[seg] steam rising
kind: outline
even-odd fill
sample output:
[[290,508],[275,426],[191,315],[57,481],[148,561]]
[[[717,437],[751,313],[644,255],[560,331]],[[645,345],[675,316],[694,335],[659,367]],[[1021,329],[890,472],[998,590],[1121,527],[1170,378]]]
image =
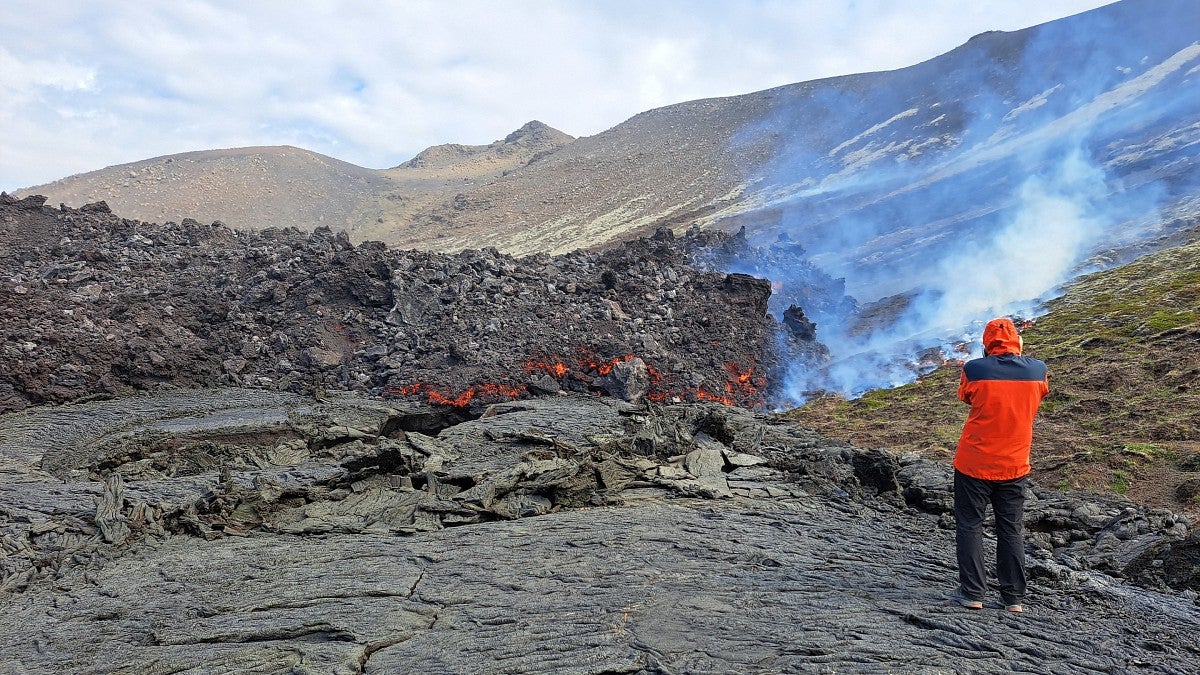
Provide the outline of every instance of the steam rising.
[[1010,222],[986,241],[966,246],[962,250],[939,261],[936,278],[947,284],[931,307],[919,306],[918,323],[946,330],[965,325],[964,321],[1011,312],[1032,313],[1038,298],[1073,276],[1082,254],[1111,223],[1103,210],[1094,207],[1103,203],[1107,188],[1103,172],[1074,151],[1048,174],[1028,177],[1017,190],[1019,206]]
[[800,403],[815,391],[833,391],[849,396],[909,382],[947,360],[979,355],[979,334],[986,319],[1003,315],[1036,316],[1066,281],[1105,265],[1125,262],[1134,246],[1166,233],[1178,221],[1160,217],[1160,207],[1182,204],[1200,187],[1200,173],[1190,159],[1200,145],[1200,21],[1187,28],[1142,11],[1138,28],[1130,25],[1139,8],[1120,5],[1019,33],[981,36],[953,53],[905,70],[803,84],[778,95],[776,114],[765,125],[745,130],[743,140],[779,137],[777,160],[764,174],[751,177],[761,207],[734,218],[754,234],[754,243],[779,253],[777,238],[792,245],[795,255],[734,260],[729,269],[766,276],[780,283],[771,308],[779,315],[793,302],[817,323],[817,339],[830,349],[828,362],[797,359],[786,376],[785,403]]
[[[791,400],[802,401],[813,390],[832,390],[852,397],[874,388],[897,386],[912,381],[920,372],[938,364],[918,362],[917,353],[933,346],[948,357],[969,358],[979,355],[979,333],[985,320],[1002,315],[1037,316],[1040,303],[1080,272],[1084,256],[1112,225],[1112,210],[1103,208],[1110,188],[1103,171],[1075,150],[1041,173],[1028,176],[1015,190],[1017,206],[997,227],[949,243],[927,261],[930,269],[904,310],[890,323],[862,333],[853,330],[852,317],[823,316],[821,340],[830,348],[832,361],[827,368],[815,368],[810,364],[797,364],[790,374],[786,394]],[[898,273],[893,279],[905,286],[915,282]],[[970,353],[955,351],[963,342],[973,345]]]

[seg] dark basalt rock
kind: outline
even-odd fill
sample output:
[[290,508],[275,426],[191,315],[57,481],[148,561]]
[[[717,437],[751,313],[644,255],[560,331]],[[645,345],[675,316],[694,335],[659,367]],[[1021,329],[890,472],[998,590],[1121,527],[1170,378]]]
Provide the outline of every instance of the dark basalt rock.
[[302,672],[651,673],[923,670],[1061,672],[1066,670],[1187,672],[1199,659],[1195,586],[1196,540],[1173,515],[1083,496],[1036,490],[1029,514],[1030,596],[1025,616],[1008,615],[990,598],[984,612],[965,610],[946,598],[955,585],[953,534],[939,518],[948,472],[928,461],[838,443],[773,417],[716,404],[642,405],[578,394],[493,404],[474,420],[419,404],[329,394],[324,401],[284,393],[228,389],[163,391],[131,398],[35,408],[5,415],[0,440],[0,601],[9,620],[0,623],[6,661],[24,671],[293,669]]
[[816,324],[809,320],[805,315],[802,309],[792,304],[784,311],[783,318],[784,325],[796,339],[807,342],[816,341]]
[[[698,268],[699,253],[724,241],[719,235],[643,239],[609,251],[516,259],[489,249],[453,254],[390,250],[376,241],[353,246],[345,234],[321,226],[308,235],[293,228],[244,233],[191,220],[160,225],[117,218],[101,202],[76,209],[47,210],[39,197],[17,201],[6,195],[0,205],[0,294],[8,298],[0,312],[0,411],[161,386],[242,386],[308,394],[320,390],[344,390],[465,407],[559,391],[608,394],[631,400],[693,401],[707,391],[738,405],[762,405],[783,358],[774,336],[779,328],[766,311],[771,288],[765,280]],[[644,374],[621,365],[635,359],[645,366]]]

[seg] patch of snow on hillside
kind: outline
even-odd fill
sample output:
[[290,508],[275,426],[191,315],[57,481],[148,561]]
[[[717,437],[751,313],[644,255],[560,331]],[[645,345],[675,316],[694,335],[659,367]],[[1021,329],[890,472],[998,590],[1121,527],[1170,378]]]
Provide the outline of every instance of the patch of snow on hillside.
[[843,160],[845,170],[834,175],[841,176],[853,172],[855,169],[874,162],[896,152],[908,148],[914,141],[907,140],[902,142],[890,142],[883,146],[873,143],[847,154]]
[[936,126],[948,116],[946,114],[942,114],[930,121],[917,126],[919,128]]
[[1181,151],[1182,149],[1195,145],[1200,145],[1200,122],[1175,131],[1158,136],[1143,144],[1128,146],[1123,153],[1113,158],[1112,164],[1117,165],[1129,163],[1142,160],[1149,156]]
[[[1117,86],[1104,94],[1099,95],[1092,103],[1085,107],[1079,112],[1089,111],[1092,117],[1097,117],[1101,113],[1138,97],[1159,84],[1170,75],[1184,67],[1189,62],[1200,59],[1200,43],[1195,43],[1178,52],[1159,64],[1149,69],[1141,75]],[[1200,65],[1192,67],[1187,73],[1195,72]]]
[[1039,94],[1022,104],[1014,108],[1003,117],[1003,121],[1007,122],[1025,113],[1045,105],[1050,96],[1057,91],[1063,89],[1063,85],[1061,83]]
[[899,120],[916,115],[919,109],[914,108],[902,112],[885,121],[871,127],[852,138],[842,143],[829,152],[829,156],[833,157],[849,146],[854,144]]
[[945,134],[940,136],[931,137],[923,141],[914,141],[908,149],[907,153],[901,155],[896,158],[899,161],[919,156],[926,150],[930,148],[941,150],[946,150],[954,147],[961,141],[956,136],[949,134]]
[[1193,43],[1140,75],[1103,92],[1073,111],[1046,124],[1023,133],[1014,133],[1013,127],[1003,127],[986,142],[972,149],[971,154],[957,157],[922,181],[914,183],[913,187],[927,185],[967,171],[994,160],[1018,154],[1025,148],[1034,148],[1064,137],[1081,129],[1087,128],[1108,112],[1121,109],[1159,85],[1169,76],[1188,66],[1197,67],[1191,63],[1200,58],[1200,43]]

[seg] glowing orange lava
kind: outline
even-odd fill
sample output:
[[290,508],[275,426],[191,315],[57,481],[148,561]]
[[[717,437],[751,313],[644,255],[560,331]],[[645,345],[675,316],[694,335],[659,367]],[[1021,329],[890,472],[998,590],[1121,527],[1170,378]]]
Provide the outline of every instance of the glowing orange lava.
[[[690,392],[673,388],[667,383],[669,378],[647,363],[646,367],[651,385],[646,395],[647,400],[658,403],[693,400],[710,401],[732,406],[742,404],[758,405],[762,403],[759,392],[766,382],[764,378],[755,374],[756,365],[744,369],[735,362],[725,362],[724,367],[725,375],[724,392],[701,386]],[[523,368],[526,373],[544,372],[560,380],[569,379],[585,384],[589,390],[595,390],[594,378],[610,375],[616,365],[640,358],[633,353],[606,359],[581,347],[573,360],[551,355],[539,355],[526,361]],[[435,389],[427,383],[414,383],[406,386],[384,389],[385,393],[407,396],[423,394],[431,404],[455,407],[466,407],[478,398],[515,398],[528,393],[527,387],[490,383],[476,384],[457,394]]]
[[734,400],[729,396],[723,396],[712,393],[708,391],[703,387],[699,387],[696,392],[695,396],[699,400],[716,402],[731,406],[734,405]]
[[435,390],[425,383],[415,383],[404,387],[384,389],[384,393],[404,395],[412,395],[424,392],[430,404],[456,407],[467,407],[477,396],[491,398],[505,398],[510,399],[518,397],[527,391],[524,386],[514,386],[492,383],[486,383],[472,386],[457,395],[452,395]]
[[627,362],[636,358],[636,355],[630,354],[616,357],[605,362],[598,362],[595,357],[589,356],[585,354],[579,358],[578,363],[583,370],[593,370],[602,376],[606,376],[610,374],[614,366],[620,363]]
[[[691,392],[670,391],[655,387],[645,397],[652,402],[680,402],[686,400],[710,401],[732,406],[741,403],[747,403],[751,405],[758,405],[762,403],[759,397],[759,389],[765,385],[765,378],[754,375],[755,365],[744,370],[736,363],[728,362],[723,365],[727,376],[723,392],[714,391],[701,385]],[[651,379],[653,383],[660,383],[664,378],[657,373],[652,373]]]
[[544,371],[557,378],[561,379],[569,372],[569,368],[561,361],[556,361],[552,362],[535,360],[530,360],[525,363],[525,372],[531,372],[539,370]]

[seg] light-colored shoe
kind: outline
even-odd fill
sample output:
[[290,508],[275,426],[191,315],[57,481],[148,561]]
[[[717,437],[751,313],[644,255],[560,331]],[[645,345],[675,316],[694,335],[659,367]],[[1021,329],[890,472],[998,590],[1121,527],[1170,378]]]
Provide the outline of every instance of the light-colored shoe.
[[1024,609],[1022,604],[1017,603],[1015,604],[1010,604],[1005,607],[1006,611],[1013,613],[1023,613]]
[[979,610],[983,608],[983,601],[971,599],[963,595],[961,591],[956,591],[951,597],[962,607],[970,609]]

